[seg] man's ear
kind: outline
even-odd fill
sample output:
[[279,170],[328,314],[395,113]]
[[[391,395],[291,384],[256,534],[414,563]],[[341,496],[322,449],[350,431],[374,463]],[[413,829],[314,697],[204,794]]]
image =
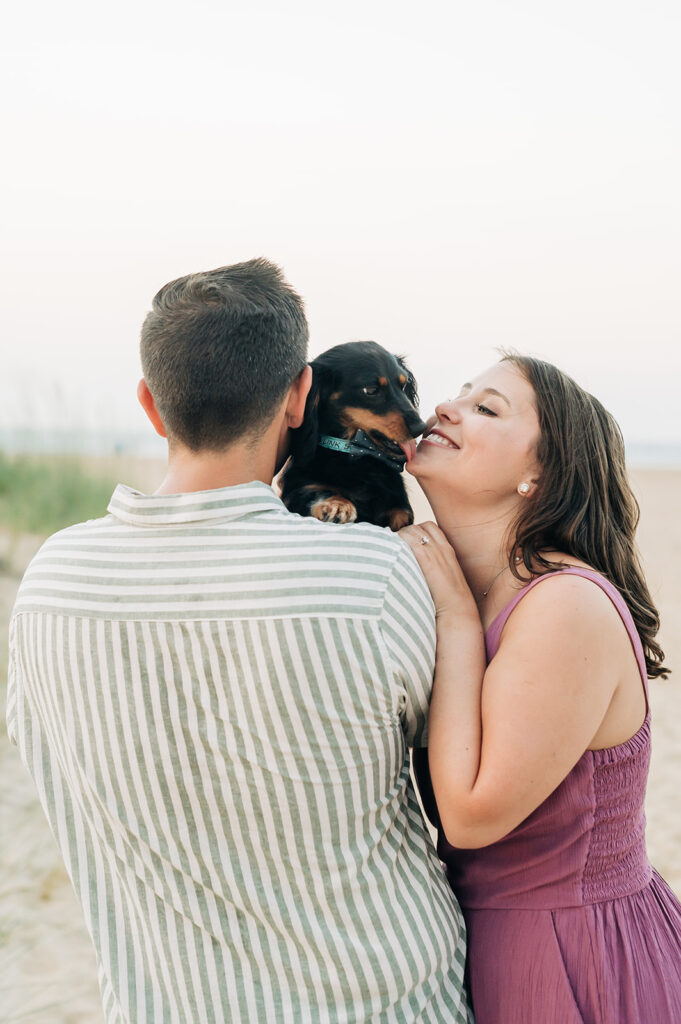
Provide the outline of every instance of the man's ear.
[[137,397],[151,423],[158,434],[167,439],[167,434],[154,400],[143,377],[139,382],[137,389]]
[[311,460],[315,453],[319,436],[318,413],[323,374],[315,360],[315,367],[306,367],[310,372],[311,385],[306,390],[306,401],[304,405],[303,412],[297,426],[290,435],[290,454],[297,465],[302,466]]
[[307,364],[292,385],[287,404],[286,415],[287,426],[293,429],[300,427],[304,418],[307,398],[312,384],[312,367]]

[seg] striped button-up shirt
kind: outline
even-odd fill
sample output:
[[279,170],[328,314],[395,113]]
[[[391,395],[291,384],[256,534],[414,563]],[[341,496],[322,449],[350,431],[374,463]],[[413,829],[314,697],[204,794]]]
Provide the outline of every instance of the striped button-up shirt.
[[410,549],[390,532],[368,525],[334,526],[290,514],[270,488],[259,482],[218,490],[169,496],[149,496],[118,486],[106,517],[61,531],[46,542],[24,576],[12,619],[8,722],[57,838],[95,945],[106,1024],[216,1022],[464,1022],[468,1013],[462,991],[464,934],[460,911],[444,879],[410,785],[407,747],[423,743],[434,660],[434,619],[431,598]]

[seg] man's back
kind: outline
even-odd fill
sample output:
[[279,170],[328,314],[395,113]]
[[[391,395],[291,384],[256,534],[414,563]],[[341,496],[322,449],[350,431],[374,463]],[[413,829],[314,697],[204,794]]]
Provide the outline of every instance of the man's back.
[[466,1021],[462,987],[464,949],[461,919],[424,828],[409,782],[405,744],[422,742],[433,665],[434,627],[428,591],[408,547],[385,531],[363,526],[337,527],[291,516],[266,484],[254,483],[212,491],[149,498],[119,487],[107,517],[57,534],[38,554],[21,585],[14,618],[8,719],[59,842],[96,946],[107,1022],[318,1021]]

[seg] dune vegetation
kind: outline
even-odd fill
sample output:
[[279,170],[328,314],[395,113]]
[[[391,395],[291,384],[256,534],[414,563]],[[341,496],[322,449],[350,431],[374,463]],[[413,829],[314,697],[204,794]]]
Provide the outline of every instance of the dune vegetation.
[[75,456],[48,457],[31,455],[9,456],[0,451],[0,526],[6,530],[26,532],[45,536],[71,524],[105,514],[116,479],[102,470],[94,471],[87,461]]

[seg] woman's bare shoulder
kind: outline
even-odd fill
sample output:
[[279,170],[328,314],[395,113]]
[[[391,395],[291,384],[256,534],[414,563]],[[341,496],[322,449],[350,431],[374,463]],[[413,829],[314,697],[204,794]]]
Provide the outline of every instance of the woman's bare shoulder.
[[[526,593],[510,615],[502,634],[501,642],[506,643],[530,634],[542,640],[555,640],[558,635],[572,646],[593,641],[601,645],[604,634],[622,630],[621,617],[608,594],[590,578],[572,573],[555,572],[549,574]],[[584,568],[596,572],[586,564],[566,559],[563,564]]]

